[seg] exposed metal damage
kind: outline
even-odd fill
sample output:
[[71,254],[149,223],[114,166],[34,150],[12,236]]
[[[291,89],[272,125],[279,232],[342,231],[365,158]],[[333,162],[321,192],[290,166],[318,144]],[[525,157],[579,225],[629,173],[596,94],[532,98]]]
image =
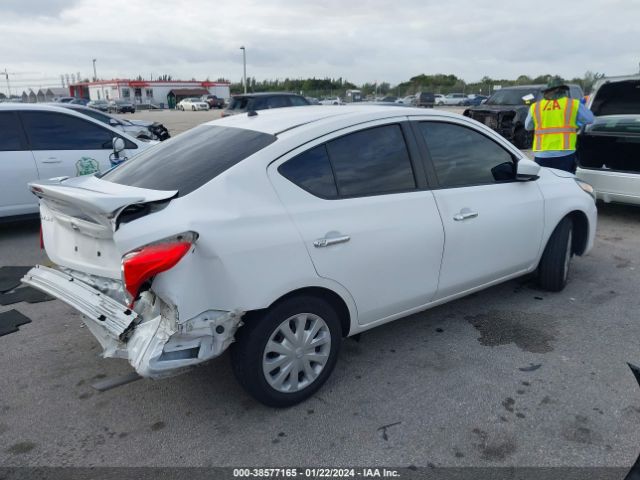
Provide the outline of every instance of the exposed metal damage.
[[125,295],[121,283],[111,279],[82,273],[69,269],[36,266],[25,275],[23,282],[57,297],[83,314],[83,322],[103,347],[103,357],[127,359],[141,377],[162,378],[178,374],[193,366],[219,356],[234,340],[234,335],[241,322],[244,311],[225,311],[209,310],[189,319],[180,319],[178,310],[150,290],[141,293],[133,308],[125,306]]

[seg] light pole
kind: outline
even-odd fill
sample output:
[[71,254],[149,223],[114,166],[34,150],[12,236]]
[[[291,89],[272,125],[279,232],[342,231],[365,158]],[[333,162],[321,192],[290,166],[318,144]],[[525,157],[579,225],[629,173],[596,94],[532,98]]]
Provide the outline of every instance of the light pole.
[[244,46],[239,47],[243,52],[243,74],[244,92],[246,95],[247,91],[247,85],[246,66],[246,50]]
[[92,61],[93,63],[94,78],[94,82],[97,81],[96,64],[97,59],[94,58]]

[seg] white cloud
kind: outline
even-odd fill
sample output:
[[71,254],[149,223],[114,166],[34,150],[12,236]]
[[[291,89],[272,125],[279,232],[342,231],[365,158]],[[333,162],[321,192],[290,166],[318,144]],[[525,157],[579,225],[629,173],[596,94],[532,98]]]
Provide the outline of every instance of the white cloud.
[[104,78],[170,74],[175,78],[229,78],[237,82],[242,74],[241,44],[246,46],[248,75],[259,78],[343,77],[357,83],[368,81],[400,82],[420,73],[453,73],[471,82],[485,75],[498,78],[555,73],[568,77],[581,76],[587,69],[614,74],[636,72],[640,58],[637,48],[640,28],[633,19],[640,18],[640,2],[629,0],[585,0],[572,6],[550,0],[535,2],[455,0],[448,2],[409,0],[394,2],[375,0],[356,4],[341,1],[281,0],[268,1],[242,0],[222,3],[200,0],[174,2],[153,0],[2,0],[0,7],[0,44],[4,45],[0,68],[15,72],[38,72],[12,77],[17,87],[37,79],[41,85],[57,84],[59,74],[81,72],[86,78],[92,75],[92,58],[97,58],[98,75]]

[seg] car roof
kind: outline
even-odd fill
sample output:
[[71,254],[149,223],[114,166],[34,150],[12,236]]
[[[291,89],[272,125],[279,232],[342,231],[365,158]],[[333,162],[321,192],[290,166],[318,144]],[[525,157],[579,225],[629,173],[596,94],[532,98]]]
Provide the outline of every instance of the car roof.
[[[324,120],[339,119],[346,121],[352,120],[354,124],[367,121],[373,121],[390,117],[416,115],[424,116],[428,113],[423,109],[398,105],[360,105],[356,103],[347,105],[318,105],[277,108],[257,111],[255,115],[250,116],[246,113],[226,117],[208,122],[208,125],[233,127],[252,130],[274,135],[293,130],[299,127]],[[449,118],[459,118],[459,115],[441,110],[428,111],[429,116],[437,116]]]

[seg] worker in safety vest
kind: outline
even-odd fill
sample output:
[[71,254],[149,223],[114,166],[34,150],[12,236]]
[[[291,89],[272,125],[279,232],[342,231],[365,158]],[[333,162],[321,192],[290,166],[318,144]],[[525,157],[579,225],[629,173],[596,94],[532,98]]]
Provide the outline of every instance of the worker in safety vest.
[[534,160],[541,166],[559,169],[574,173],[576,169],[576,157],[575,153],[578,127],[594,122],[594,114],[578,100],[569,97],[569,87],[559,79],[552,79],[543,91],[543,98],[531,105],[525,124],[526,130],[534,130],[533,149],[535,156]]

